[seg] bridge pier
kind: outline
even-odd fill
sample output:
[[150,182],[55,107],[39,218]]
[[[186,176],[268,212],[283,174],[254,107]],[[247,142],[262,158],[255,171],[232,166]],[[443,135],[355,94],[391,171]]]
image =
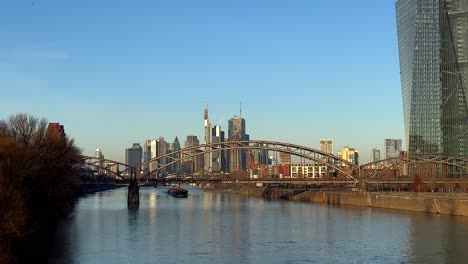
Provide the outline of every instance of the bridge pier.
[[135,169],[133,168],[131,168],[131,175],[130,182],[128,188],[128,195],[127,200],[128,204],[128,208],[133,209],[138,208],[139,206],[139,187],[138,183],[136,179]]

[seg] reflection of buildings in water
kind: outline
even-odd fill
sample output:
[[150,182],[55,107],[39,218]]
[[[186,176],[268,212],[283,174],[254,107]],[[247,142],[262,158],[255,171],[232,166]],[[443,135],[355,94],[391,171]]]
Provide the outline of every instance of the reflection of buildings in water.
[[[157,197],[156,193],[153,193],[153,192],[149,194],[149,208],[156,208]],[[156,210],[151,210],[154,211]]]
[[[443,215],[427,215],[421,214],[419,217],[415,215],[411,218],[412,222],[410,225],[409,236],[410,252],[409,263],[465,263],[468,258],[468,251],[465,249],[468,241],[468,219],[464,217],[449,216]],[[433,228],[435,223],[439,228]],[[427,220],[431,217],[430,221]]]

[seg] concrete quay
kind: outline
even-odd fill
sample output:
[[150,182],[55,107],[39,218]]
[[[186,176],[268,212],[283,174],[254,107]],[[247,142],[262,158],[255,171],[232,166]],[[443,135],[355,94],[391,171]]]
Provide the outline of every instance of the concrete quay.
[[334,205],[348,205],[401,210],[430,213],[453,215],[464,216],[468,216],[468,194],[432,193],[385,192],[335,191],[310,191],[276,188],[270,188],[270,190],[264,187],[242,187],[244,188],[222,190],[222,192],[226,192],[265,198],[278,199],[283,199],[295,201],[314,203],[322,203]]

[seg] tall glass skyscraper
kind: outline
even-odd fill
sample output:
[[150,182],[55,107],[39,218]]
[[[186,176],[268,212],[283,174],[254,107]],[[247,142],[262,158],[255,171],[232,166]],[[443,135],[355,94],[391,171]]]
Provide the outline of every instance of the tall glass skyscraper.
[[409,155],[430,154],[459,157],[468,155],[468,111],[467,107],[468,57],[468,0],[398,0],[396,5],[398,36],[405,131]]

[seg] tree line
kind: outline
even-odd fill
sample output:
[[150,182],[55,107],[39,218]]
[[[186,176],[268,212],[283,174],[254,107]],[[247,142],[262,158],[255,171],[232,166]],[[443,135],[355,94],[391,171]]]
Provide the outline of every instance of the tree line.
[[36,117],[23,113],[17,113],[4,120],[0,120],[0,263],[14,263],[27,262],[26,257],[42,257],[47,259],[47,252],[56,221],[60,218],[70,213],[73,209],[76,198],[76,189],[79,183],[79,170],[77,166],[81,158],[81,150],[76,147],[73,140],[48,128],[49,124],[46,119]]

